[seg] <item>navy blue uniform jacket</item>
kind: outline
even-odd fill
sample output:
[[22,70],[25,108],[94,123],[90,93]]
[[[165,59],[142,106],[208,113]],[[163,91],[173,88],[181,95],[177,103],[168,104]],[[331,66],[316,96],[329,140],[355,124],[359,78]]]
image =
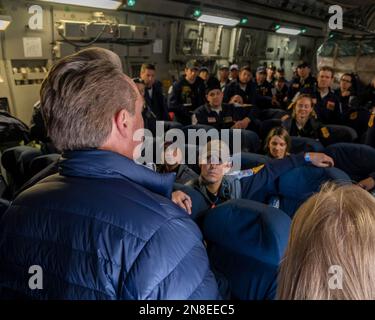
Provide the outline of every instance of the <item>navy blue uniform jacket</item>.
[[173,85],[173,88],[171,96],[169,100],[169,111],[175,112],[176,120],[177,121],[184,125],[191,125],[191,112],[202,105],[206,103],[205,94],[205,85],[203,80],[199,77],[197,77],[195,82],[192,84],[187,81],[185,77],[182,77],[177,83]]
[[[60,164],[60,173],[46,178],[19,195],[0,220],[0,289],[9,289],[23,296],[39,299],[218,299],[217,283],[211,271],[200,231],[188,215],[169,200],[175,175],[160,175],[118,154],[109,151],[89,150],[67,152]],[[28,285],[30,275],[28,271],[31,265],[40,265],[43,270],[43,290],[31,290]]]

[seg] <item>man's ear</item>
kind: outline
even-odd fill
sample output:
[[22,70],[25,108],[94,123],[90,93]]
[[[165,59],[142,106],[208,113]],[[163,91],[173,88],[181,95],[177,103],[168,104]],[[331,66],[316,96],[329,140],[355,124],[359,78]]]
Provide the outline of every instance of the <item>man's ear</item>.
[[128,135],[128,131],[130,118],[130,114],[128,113],[126,109],[120,109],[115,116],[115,123],[117,130],[119,133],[121,135],[125,137]]

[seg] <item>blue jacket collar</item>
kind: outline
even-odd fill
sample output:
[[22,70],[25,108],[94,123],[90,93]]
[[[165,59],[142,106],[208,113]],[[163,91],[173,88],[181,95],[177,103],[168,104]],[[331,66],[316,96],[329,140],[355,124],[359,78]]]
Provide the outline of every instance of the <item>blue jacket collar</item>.
[[171,198],[171,195],[175,178],[175,174],[159,174],[131,160],[126,157],[114,152],[94,149],[86,150],[70,151],[64,152],[59,163],[59,171],[61,175],[68,176],[72,176],[98,178],[113,178],[128,179],[138,184],[155,193]]

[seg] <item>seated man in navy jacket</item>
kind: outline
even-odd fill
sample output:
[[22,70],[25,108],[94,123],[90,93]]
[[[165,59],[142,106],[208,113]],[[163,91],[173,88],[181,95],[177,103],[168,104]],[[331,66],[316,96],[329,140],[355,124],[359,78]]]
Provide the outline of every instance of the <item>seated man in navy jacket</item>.
[[302,92],[311,94],[314,87],[315,89],[316,85],[316,80],[311,74],[311,69],[310,64],[306,62],[303,62],[297,66],[297,76],[293,78],[290,84],[288,94],[289,102],[291,102],[298,93]]
[[261,66],[257,68],[256,73],[256,77],[255,81],[256,85],[256,91],[258,95],[262,97],[263,101],[264,107],[271,107],[272,95],[272,89],[275,87],[271,83],[267,81],[267,70],[265,67]]
[[174,112],[176,121],[184,125],[190,125],[192,112],[197,108],[205,103],[205,86],[204,82],[198,75],[200,65],[197,61],[193,60],[187,63],[185,69],[185,75],[177,82],[173,86],[171,95],[169,99],[169,111]]
[[223,103],[223,93],[221,89],[219,81],[212,77],[208,82],[206,92],[206,98],[208,102],[195,110],[192,119],[192,125],[199,124],[208,125],[212,126],[218,130],[231,128],[236,129],[249,129],[257,132],[260,125],[259,121],[252,116],[249,108]]
[[217,283],[211,271],[200,231],[187,214],[170,201],[175,174],[160,175],[136,163],[141,150],[134,133],[143,133],[142,111],[144,100],[136,86],[117,64],[119,57],[106,49],[90,48],[59,60],[51,69],[41,88],[41,109],[49,136],[57,148],[64,151],[59,166],[59,173],[46,178],[19,194],[0,220],[0,295],[4,298],[17,297],[39,299],[214,299],[219,297]]
[[163,94],[163,91],[161,82],[155,79],[156,69],[153,64],[142,64],[140,73],[140,77],[143,81],[145,85],[145,91],[144,95],[145,103],[149,106],[151,110],[156,116],[156,120],[161,121],[169,121],[168,109],[165,98]]
[[312,96],[315,107],[314,108],[317,114],[318,120],[325,124],[338,124],[342,123],[343,119],[343,113],[340,107],[340,103],[334,92],[331,88],[333,83],[334,75],[334,70],[330,67],[324,66],[319,69],[316,87],[312,87],[303,89],[300,93],[309,94]]
[[333,159],[322,153],[310,153],[295,155],[291,155],[281,160],[273,160],[264,165],[248,170],[238,171],[228,174],[231,168],[229,156],[229,149],[225,142],[218,140],[212,140],[204,148],[200,158],[200,166],[201,170],[200,177],[188,184],[201,193],[205,199],[207,205],[207,209],[216,207],[219,204],[232,199],[245,199],[254,200],[262,202],[266,199],[268,187],[273,185],[274,181],[285,172],[309,163],[319,167],[329,167],[334,165]]
[[233,81],[229,84],[227,86],[224,92],[224,103],[228,103],[233,96],[238,95],[242,97],[244,104],[251,104],[255,105],[257,100],[256,87],[255,83],[252,81],[253,76],[251,70],[249,66],[245,66],[240,69],[238,81]]

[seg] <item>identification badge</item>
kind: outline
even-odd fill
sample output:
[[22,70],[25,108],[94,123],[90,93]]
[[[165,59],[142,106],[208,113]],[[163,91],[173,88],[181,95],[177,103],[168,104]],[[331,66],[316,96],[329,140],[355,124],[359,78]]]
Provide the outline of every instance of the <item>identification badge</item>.
[[217,122],[215,117],[208,117],[207,119],[208,123],[216,123]]
[[321,130],[323,137],[327,139],[328,137],[329,139],[330,134],[328,129],[326,127],[322,127]]
[[350,114],[350,120],[356,120],[358,117],[358,112],[354,112]]
[[326,108],[332,111],[334,111],[335,107],[335,103],[332,101],[327,101]]
[[226,117],[223,118],[225,124],[226,123],[233,122],[233,118],[230,116]]

